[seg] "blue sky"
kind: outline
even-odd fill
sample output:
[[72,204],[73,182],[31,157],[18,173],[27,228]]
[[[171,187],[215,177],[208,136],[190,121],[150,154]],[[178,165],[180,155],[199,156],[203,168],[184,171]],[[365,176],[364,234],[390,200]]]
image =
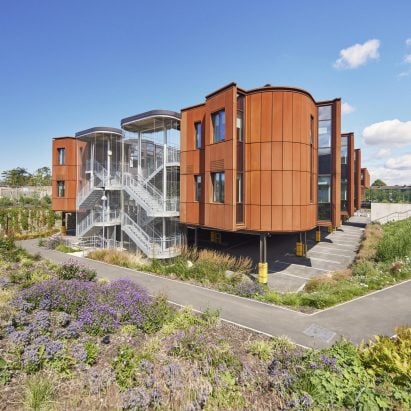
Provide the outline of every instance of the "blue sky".
[[234,80],[243,88],[254,88],[265,84],[298,86],[309,90],[317,100],[341,97],[347,110],[342,119],[342,130],[356,132],[357,146],[362,148],[364,163],[369,167],[373,178],[379,177],[390,183],[411,184],[411,39],[411,2],[407,0],[393,2],[379,1],[242,1],[167,1],[145,2],[133,0],[112,1],[104,0],[2,0],[0,15],[0,171],[19,166],[32,170],[51,163],[51,137],[72,135],[77,131],[98,125],[119,126],[121,118],[154,108],[179,109],[202,101],[205,95]]

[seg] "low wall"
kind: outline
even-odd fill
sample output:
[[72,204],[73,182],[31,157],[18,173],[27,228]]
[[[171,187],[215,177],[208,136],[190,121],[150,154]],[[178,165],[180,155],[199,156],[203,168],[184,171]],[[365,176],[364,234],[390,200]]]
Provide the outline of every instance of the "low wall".
[[374,221],[378,219],[386,216],[392,213],[396,213],[396,212],[400,213],[408,211],[411,211],[411,204],[407,203],[371,203],[371,221]]
[[32,196],[42,198],[47,195],[51,197],[52,191],[52,186],[27,186],[25,187],[12,188],[8,187],[0,187],[0,197],[7,197],[13,199],[17,199],[22,196]]

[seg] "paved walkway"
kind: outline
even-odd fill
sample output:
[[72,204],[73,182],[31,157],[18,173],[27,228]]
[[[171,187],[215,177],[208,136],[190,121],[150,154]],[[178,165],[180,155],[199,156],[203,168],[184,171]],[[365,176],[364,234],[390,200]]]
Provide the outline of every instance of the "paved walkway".
[[39,247],[36,240],[21,241],[22,246],[32,253],[39,253],[44,257],[59,263],[72,259],[76,260],[96,270],[99,276],[111,280],[123,278],[131,278],[143,286],[152,294],[165,293],[170,302],[182,305],[191,305],[194,309],[202,311],[209,307],[219,309],[223,320],[273,336],[285,335],[298,344],[311,347],[326,347],[343,336],[356,343],[369,339],[378,334],[394,335],[394,328],[398,325],[411,323],[411,303],[409,297],[411,293],[411,281],[406,282],[335,307],[312,314],[306,314],[278,306],[271,305],[248,299],[223,293],[186,283],[150,274],[110,265],[100,262],[72,256],[53,250],[47,250]]

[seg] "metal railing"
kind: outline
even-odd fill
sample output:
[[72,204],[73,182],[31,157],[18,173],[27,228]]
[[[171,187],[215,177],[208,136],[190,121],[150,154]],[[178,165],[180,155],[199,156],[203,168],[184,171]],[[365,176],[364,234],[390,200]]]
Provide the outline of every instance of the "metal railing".
[[107,212],[90,210],[92,211],[77,225],[77,235],[81,237],[81,235],[88,231],[94,226],[98,223],[103,224],[101,223],[112,224],[120,224],[120,210],[115,210]]
[[374,220],[373,222],[377,222],[381,224],[384,224],[390,222],[402,220],[407,218],[411,216],[411,210],[405,210],[407,211],[399,212],[394,212],[387,215]]

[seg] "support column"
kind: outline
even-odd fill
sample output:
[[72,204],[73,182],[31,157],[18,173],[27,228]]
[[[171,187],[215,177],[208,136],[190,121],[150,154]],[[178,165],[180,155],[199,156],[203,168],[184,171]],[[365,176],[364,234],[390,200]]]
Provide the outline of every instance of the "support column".
[[198,230],[197,226],[194,230],[194,247],[197,248],[198,246]]
[[258,279],[259,283],[264,284],[266,284],[268,280],[267,275],[268,271],[267,256],[266,234],[260,234],[259,245],[260,243],[260,260],[258,266]]

